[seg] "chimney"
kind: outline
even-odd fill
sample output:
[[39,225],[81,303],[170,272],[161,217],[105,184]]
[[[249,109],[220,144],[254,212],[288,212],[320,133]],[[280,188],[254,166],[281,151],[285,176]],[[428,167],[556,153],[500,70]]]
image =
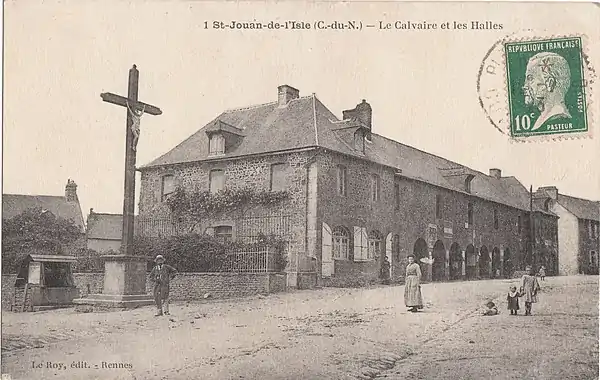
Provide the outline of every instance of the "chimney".
[[558,191],[557,187],[553,186],[544,186],[546,187],[542,187],[538,188],[538,191],[542,191],[546,193],[548,196],[554,200],[557,200],[558,196]]
[[72,180],[68,179],[65,189],[65,197],[67,202],[78,202],[77,191],[77,187],[76,183]]
[[489,175],[494,178],[499,179],[501,178],[501,170],[496,168],[493,168],[489,170]]
[[368,104],[364,98],[362,102],[357,105],[354,109],[348,110],[343,110],[343,120],[350,120],[354,119],[359,121],[365,126],[371,130],[372,124],[372,109],[369,103]]
[[282,85],[278,87],[278,107],[283,107],[287,105],[290,101],[299,98],[299,90],[295,88],[288,85]]

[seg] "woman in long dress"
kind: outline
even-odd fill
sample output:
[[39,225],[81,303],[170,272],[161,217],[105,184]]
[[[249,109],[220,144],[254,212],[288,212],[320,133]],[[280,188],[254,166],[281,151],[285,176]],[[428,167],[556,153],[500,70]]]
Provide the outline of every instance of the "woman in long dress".
[[404,298],[405,304],[411,312],[417,312],[417,310],[423,308],[422,293],[421,295],[420,281],[422,274],[419,266],[414,260],[414,256],[410,255],[408,258],[409,263],[406,269],[405,291]]

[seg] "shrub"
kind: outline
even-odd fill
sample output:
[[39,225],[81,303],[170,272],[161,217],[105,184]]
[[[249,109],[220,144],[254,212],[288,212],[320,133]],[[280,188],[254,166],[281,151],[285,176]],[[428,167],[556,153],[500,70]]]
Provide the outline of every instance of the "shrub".
[[[232,267],[243,267],[247,265],[243,261],[255,262],[260,251],[267,247],[274,255],[273,270],[282,272],[287,264],[285,254],[286,242],[275,237],[259,236],[256,242],[249,244],[237,242],[225,243],[211,236],[204,234],[187,234],[162,238],[156,237],[135,237],[134,242],[134,254],[147,257],[150,269],[152,267],[154,258],[159,254],[164,256],[168,264],[173,266],[182,272],[214,272],[225,271]],[[244,255],[235,255],[234,252],[248,252]]]

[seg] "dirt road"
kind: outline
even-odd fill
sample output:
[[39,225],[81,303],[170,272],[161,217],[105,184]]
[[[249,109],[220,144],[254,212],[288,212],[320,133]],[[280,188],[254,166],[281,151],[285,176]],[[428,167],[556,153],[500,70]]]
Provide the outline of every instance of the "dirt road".
[[172,305],[172,317],[155,318],[151,307],[126,312],[78,313],[73,309],[33,313],[2,313],[2,373],[12,374],[12,379],[343,379],[389,378],[394,379],[589,379],[598,377],[598,277],[563,277],[548,278],[532,317],[507,315],[503,301],[500,316],[480,317],[475,312],[485,300],[503,298],[512,281],[506,280],[427,284],[422,286],[426,305],[422,313],[410,314],[402,304],[404,287],[397,286],[362,289],[320,289],[229,301]]

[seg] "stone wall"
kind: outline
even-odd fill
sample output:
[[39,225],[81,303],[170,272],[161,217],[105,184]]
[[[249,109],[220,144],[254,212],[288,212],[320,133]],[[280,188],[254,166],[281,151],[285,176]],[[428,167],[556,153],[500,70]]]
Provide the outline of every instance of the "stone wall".
[[[287,290],[285,273],[179,273],[171,283],[170,290],[170,299],[177,301],[189,301],[202,300],[205,293],[210,293],[212,298],[223,298],[240,297],[268,293],[283,292]],[[75,286],[79,289],[81,297],[102,292],[104,277],[104,273],[74,273]],[[16,275],[2,275],[2,308],[9,311],[13,298]],[[152,283],[147,279],[146,286],[147,293],[152,294]]]
[[[480,275],[479,267],[480,251],[487,252],[489,264],[481,266],[488,272],[492,272],[492,251],[501,257],[503,252],[510,252],[512,262],[520,262],[526,250],[528,233],[527,212],[463,193],[455,192],[423,182],[396,175],[394,169],[332,152],[321,153],[317,159],[319,167],[319,177],[318,222],[320,227],[324,221],[332,230],[337,226],[344,226],[350,234],[350,258],[346,260],[335,260],[333,277],[324,280],[323,284],[343,285],[345,277],[350,285],[361,277],[363,281],[373,281],[378,277],[382,258],[393,235],[398,235],[398,248],[392,254],[392,281],[402,281],[407,255],[413,253],[417,240],[422,239],[429,243],[429,252],[433,254],[433,245],[437,242],[442,249],[440,259],[448,261],[449,252],[454,243],[461,253],[471,244],[475,249],[476,259],[476,274]],[[354,226],[366,228],[368,232],[379,231],[382,241],[379,259],[369,263],[353,261],[352,243]],[[347,170],[347,196],[338,195],[337,171],[340,164]],[[380,177],[380,199],[372,202],[370,177],[373,173]],[[396,183],[400,188],[400,202],[396,208],[394,189]],[[467,209],[470,202],[473,209],[473,223],[467,225],[468,220]],[[441,216],[436,218],[436,195],[441,199]],[[544,217],[549,226],[556,225],[556,218]],[[317,270],[321,278],[321,253],[319,249]],[[433,237],[429,240],[427,232],[431,226],[436,227]],[[319,229],[317,236],[317,246],[322,246],[322,233]],[[546,238],[552,238],[550,227],[542,231]],[[494,209],[498,218],[498,227],[494,227]],[[476,177],[471,184],[475,192],[478,184]],[[449,274],[448,263],[444,269],[447,278]],[[521,231],[517,226],[521,217]]]

